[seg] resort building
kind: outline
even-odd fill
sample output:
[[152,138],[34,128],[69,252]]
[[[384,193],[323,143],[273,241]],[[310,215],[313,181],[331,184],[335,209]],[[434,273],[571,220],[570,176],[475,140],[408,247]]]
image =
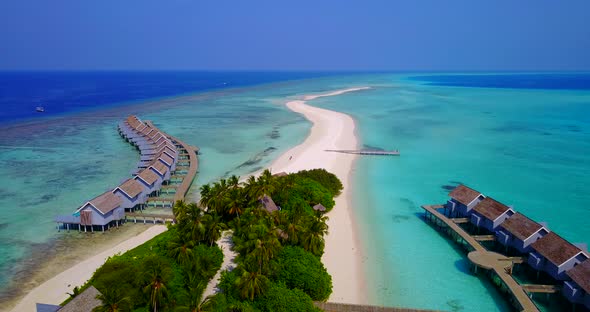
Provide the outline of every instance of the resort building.
[[529,252],[528,264],[537,270],[546,272],[557,280],[566,280],[569,278],[566,272],[589,258],[581,249],[568,242],[553,232],[547,234],[530,245],[533,251]]
[[168,167],[163,163],[159,161],[154,161],[148,168],[148,169],[153,171],[154,172],[160,177],[162,182],[168,180],[170,177],[170,172]]
[[498,226],[515,213],[513,209],[495,200],[490,197],[486,197],[471,209],[470,222],[478,227],[482,227],[494,233]]
[[507,247],[515,248],[519,253],[526,254],[531,251],[530,245],[545,235],[549,233],[549,230],[542,225],[532,220],[520,213],[516,213],[500,224],[499,228],[496,232],[496,238],[499,243]]
[[313,209],[316,211],[325,212],[326,210],[326,208],[321,204],[317,204],[313,206]]
[[590,309],[590,260],[586,260],[578,265],[577,265],[566,273],[571,279],[571,281],[565,281],[563,287],[562,292],[566,298],[570,301],[574,303],[583,305],[588,309]]
[[459,185],[459,186],[449,193],[449,197],[451,197],[445,205],[446,215],[453,217],[464,217],[468,216],[473,207],[486,197],[479,192],[468,187],[463,185]]
[[264,195],[260,200],[261,203],[263,207],[266,211],[270,213],[276,211],[280,210],[280,209],[274,202],[270,196],[266,195]]
[[64,306],[36,303],[36,312],[73,312],[88,311],[92,311],[96,308],[102,305],[101,299],[96,298],[101,294],[94,286],[90,286],[79,294]]
[[140,171],[138,175],[134,179],[141,183],[142,183],[146,193],[148,196],[159,190],[161,186],[162,182],[161,178],[157,174],[151,170],[143,169],[145,170]]
[[83,227],[86,232],[88,228],[93,232],[95,226],[100,227],[103,231],[114,224],[118,226],[125,217],[124,209],[120,197],[116,195],[111,191],[108,191],[87,202],[78,209],[76,211],[73,215],[57,216],[55,220],[58,224],[62,223],[66,229],[70,229],[70,225],[75,226],[75,224],[80,231]]
[[159,161],[168,167],[170,171],[174,171],[176,167],[175,160],[170,156],[163,152],[162,152],[159,157],[158,160]]
[[124,209],[133,211],[140,207],[141,205],[145,203],[147,195],[149,194],[147,188],[144,188],[141,182],[133,179],[129,179],[123,183],[119,186],[115,188],[112,192],[120,198],[122,202],[121,207],[125,208]]

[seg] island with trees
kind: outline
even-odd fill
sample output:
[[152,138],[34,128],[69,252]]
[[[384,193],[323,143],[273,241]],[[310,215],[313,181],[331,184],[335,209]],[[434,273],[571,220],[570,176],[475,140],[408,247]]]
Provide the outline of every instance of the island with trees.
[[[336,176],[322,169],[313,169],[290,174],[273,175],[267,169],[258,177],[251,176],[243,182],[235,176],[202,186],[200,190],[201,196],[199,203],[176,202],[173,209],[176,223],[170,225],[167,231],[142,245],[121,255],[111,257],[80,290],[93,285],[100,293],[99,298],[103,304],[94,311],[318,311],[312,301],[326,301],[332,292],[332,280],[321,261],[324,248],[324,237],[328,231],[326,214],[334,207],[334,197],[339,195],[343,186]],[[233,242],[232,250],[236,253],[235,268],[221,272],[221,278],[213,295],[203,298],[205,289],[220,268],[223,261],[223,252],[217,243],[225,231],[230,231]],[[276,209],[269,209],[267,200],[271,202]]]

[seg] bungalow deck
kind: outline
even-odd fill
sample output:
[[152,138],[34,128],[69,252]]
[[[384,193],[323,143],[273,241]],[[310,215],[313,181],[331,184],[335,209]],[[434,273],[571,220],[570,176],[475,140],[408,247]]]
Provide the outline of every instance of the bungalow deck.
[[442,214],[436,209],[443,209],[444,205],[425,205],[421,207],[425,210],[425,219],[441,227],[445,227],[451,235],[457,235],[459,239],[466,243],[471,251],[468,255],[469,260],[475,265],[475,268],[480,267],[487,270],[492,270],[500,279],[513,300],[513,304],[522,311],[540,311],[529,297],[523,287],[516,282],[510,274],[513,263],[511,258],[495,253],[486,250],[479,242],[456,223]]

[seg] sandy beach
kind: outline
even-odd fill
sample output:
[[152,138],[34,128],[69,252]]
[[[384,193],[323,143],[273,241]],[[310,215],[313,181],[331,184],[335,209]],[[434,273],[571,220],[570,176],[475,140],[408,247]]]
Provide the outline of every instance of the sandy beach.
[[[75,286],[81,286],[91,277],[95,270],[101,266],[106,260],[109,257],[119,253],[123,253],[138,246],[167,230],[166,225],[155,225],[143,230],[139,234],[123,241],[118,244],[75,264],[64,271],[56,275],[33,289],[23,298],[19,302],[11,311],[16,312],[21,312],[36,311],[35,303],[60,304],[68,298],[67,293],[72,291]],[[141,229],[141,226],[136,225],[134,229]],[[127,225],[123,227],[133,227],[133,225]],[[113,243],[111,240],[111,247]]]
[[342,182],[344,187],[342,194],[335,199],[336,205],[328,215],[329,233],[326,238],[325,252],[322,259],[333,279],[333,292],[328,301],[344,303],[366,303],[365,283],[362,272],[361,263],[361,251],[358,244],[352,209],[350,177],[354,162],[357,156],[353,155],[324,151],[328,149],[340,149],[349,150],[358,148],[357,138],[355,134],[355,124],[353,118],[345,114],[307,105],[306,102],[320,97],[335,96],[345,93],[368,89],[368,87],[346,89],[322,94],[305,96],[302,100],[296,100],[286,103],[287,107],[293,111],[301,114],[313,124],[309,135],[303,143],[289,150],[272,163],[271,168],[272,173],[285,172],[289,173],[307,169],[323,168],[337,175]]

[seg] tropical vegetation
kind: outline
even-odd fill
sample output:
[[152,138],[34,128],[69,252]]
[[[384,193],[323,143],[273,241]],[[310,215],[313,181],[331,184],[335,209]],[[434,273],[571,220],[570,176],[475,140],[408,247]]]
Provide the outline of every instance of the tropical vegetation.
[[[103,304],[95,311],[310,311],[317,311],[312,302],[326,300],[332,292],[332,281],[320,259],[324,250],[324,237],[328,232],[326,212],[334,207],[334,197],[342,191],[342,185],[336,176],[322,169],[317,169],[285,175],[274,176],[267,169],[258,177],[250,177],[243,182],[235,176],[202,186],[200,190],[201,197],[198,203],[176,202],[173,209],[177,224],[169,225],[168,231],[127,253],[110,258],[83,288],[93,285],[101,292],[100,299]],[[233,249],[238,255],[235,260],[237,265],[233,270],[222,272],[219,286],[220,292],[208,298],[203,298],[203,293],[208,283],[219,269],[223,259],[223,253],[216,243],[226,229],[232,232]],[[272,198],[279,208],[267,210],[260,202],[263,197]],[[319,204],[326,208],[324,212],[313,208]]]

